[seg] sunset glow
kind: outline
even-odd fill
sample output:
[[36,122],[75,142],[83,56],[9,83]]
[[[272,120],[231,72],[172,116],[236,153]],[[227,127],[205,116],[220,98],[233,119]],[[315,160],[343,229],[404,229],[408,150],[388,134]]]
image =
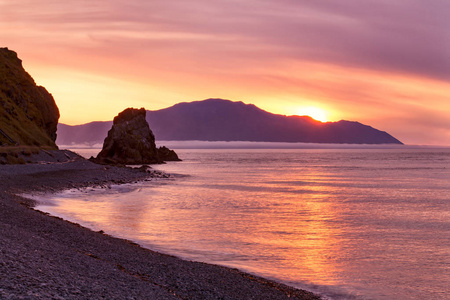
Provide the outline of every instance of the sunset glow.
[[309,116],[317,121],[326,122],[328,121],[326,112],[324,110],[317,107],[301,107],[303,108],[299,108],[296,114],[300,116]]
[[[125,107],[144,107],[151,110],[166,108],[180,102],[188,102],[210,98],[221,98],[253,104],[269,112],[286,115],[305,114],[322,121],[337,121],[342,119],[360,122],[390,133],[404,143],[446,145],[450,144],[450,80],[447,31],[450,21],[448,5],[442,1],[433,6],[422,0],[413,5],[374,1],[365,1],[364,5],[351,1],[270,2],[254,0],[243,3],[196,0],[181,4],[164,1],[106,1],[98,0],[80,3],[71,0],[62,2],[18,0],[14,1],[0,1],[0,46],[16,51],[23,62],[25,68],[39,84],[44,86],[53,94],[61,112],[60,122],[73,125],[98,120],[110,120]],[[322,108],[327,113],[302,112],[298,110],[304,107]]]

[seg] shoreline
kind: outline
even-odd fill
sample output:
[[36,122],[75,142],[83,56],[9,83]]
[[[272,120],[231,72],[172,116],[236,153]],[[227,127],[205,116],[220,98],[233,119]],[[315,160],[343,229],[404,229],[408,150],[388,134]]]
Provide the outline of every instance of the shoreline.
[[0,165],[0,275],[2,279],[0,286],[0,298],[11,299],[29,298],[38,299],[62,299],[66,298],[87,299],[109,298],[114,299],[288,299],[321,299],[314,294],[230,268],[198,262],[189,261],[143,248],[135,243],[94,231],[54,216],[32,209],[35,201],[16,195],[20,193],[55,192],[73,188],[81,188],[134,182],[149,179],[150,174],[134,169],[97,165],[79,157],[71,156],[65,151],[66,161],[55,161],[44,164]]

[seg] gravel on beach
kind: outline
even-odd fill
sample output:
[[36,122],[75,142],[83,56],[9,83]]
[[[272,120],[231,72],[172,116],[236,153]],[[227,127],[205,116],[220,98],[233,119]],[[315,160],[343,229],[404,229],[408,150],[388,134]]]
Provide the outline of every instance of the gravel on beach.
[[193,262],[145,249],[129,241],[112,237],[100,232],[95,232],[75,224],[32,209],[33,201],[22,197],[17,194],[58,191],[70,188],[77,188],[147,180],[155,174],[136,169],[98,165],[82,158],[69,151],[54,151],[27,159],[35,163],[20,165],[0,165],[0,299],[321,299],[311,293],[293,288],[233,269],[199,262]]

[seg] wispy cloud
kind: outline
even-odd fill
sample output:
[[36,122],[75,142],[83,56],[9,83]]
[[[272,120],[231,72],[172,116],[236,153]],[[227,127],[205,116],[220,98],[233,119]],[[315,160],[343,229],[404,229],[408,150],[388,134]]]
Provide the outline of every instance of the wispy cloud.
[[[200,56],[211,55],[225,47],[231,50],[229,56],[244,54],[247,48],[259,59],[289,56],[294,59],[324,61],[332,63],[402,72],[410,72],[445,79],[450,78],[450,39],[447,30],[450,26],[450,2],[445,0],[423,1],[391,1],[367,0],[363,2],[354,0],[340,1],[293,1],[289,0],[275,1],[258,0],[246,1],[208,1],[204,0],[186,1],[124,1],[120,0],[104,1],[38,1],[20,0],[1,4],[1,14],[3,21],[34,34],[38,37],[42,35],[46,37],[53,35],[62,43],[61,34],[79,44],[82,36],[87,44],[90,39],[104,42],[103,47],[113,40],[118,44],[124,41],[137,45],[143,43],[149,46],[164,47],[164,42],[172,41],[172,45],[189,48],[193,42]],[[258,52],[253,46],[258,44]]]

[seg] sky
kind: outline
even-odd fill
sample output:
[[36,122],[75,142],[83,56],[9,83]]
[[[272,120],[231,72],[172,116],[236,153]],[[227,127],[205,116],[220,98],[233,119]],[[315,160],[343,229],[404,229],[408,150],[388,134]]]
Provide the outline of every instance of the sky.
[[450,0],[276,0],[191,0],[187,1],[163,0],[0,0],[0,46],[16,51],[25,68],[39,85],[43,85],[54,97],[61,113],[60,122],[73,125],[102,120],[110,120],[126,107],[144,107],[150,110],[162,109],[180,102],[188,102],[210,98],[220,98],[254,104],[269,112],[286,115],[303,115],[319,109],[328,121],[348,120],[357,121],[387,132],[407,144],[422,145],[450,145]]

